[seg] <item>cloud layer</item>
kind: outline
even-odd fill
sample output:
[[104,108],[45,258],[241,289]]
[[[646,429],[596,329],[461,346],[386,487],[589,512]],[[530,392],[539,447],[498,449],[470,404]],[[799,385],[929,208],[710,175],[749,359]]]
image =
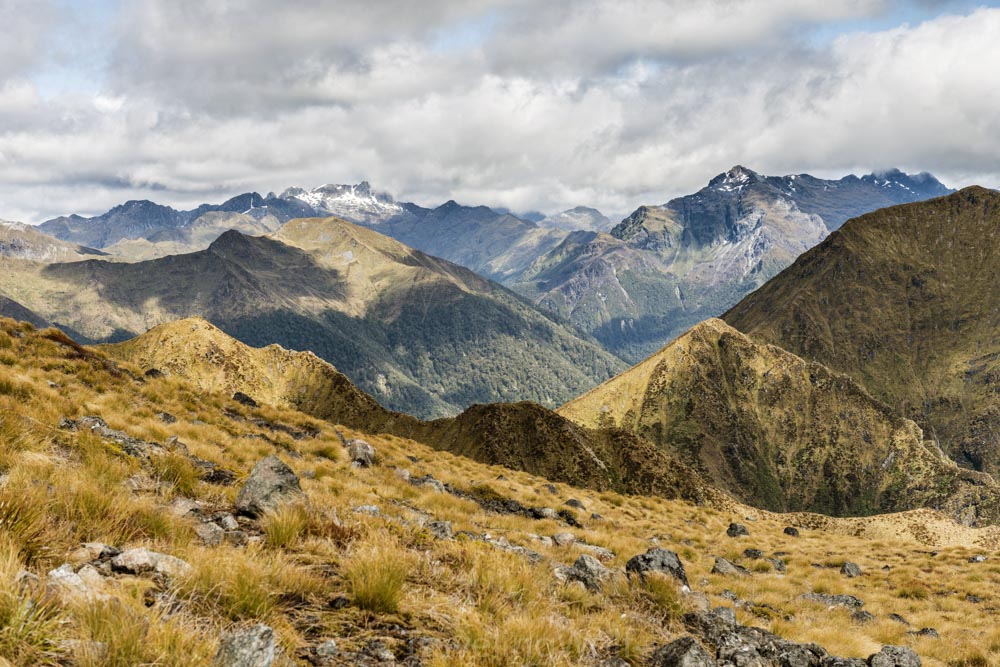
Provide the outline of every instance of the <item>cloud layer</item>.
[[[810,172],[829,176],[890,166],[932,171],[951,184],[1000,185],[1000,91],[991,81],[1000,64],[1000,9],[965,11],[947,4],[926,21],[891,25],[907,6],[881,1],[722,0],[699,3],[643,0],[527,1],[320,2],[152,0],[106,5],[107,12],[69,15],[46,3],[0,0],[0,19],[16,23],[18,38],[0,43],[0,217],[36,221],[67,212],[98,212],[131,197],[187,206],[253,189],[260,191],[366,179],[404,199],[431,205],[448,199],[549,212],[584,203],[617,215],[694,189],[736,162],[770,173]],[[72,30],[78,39],[51,39]]]

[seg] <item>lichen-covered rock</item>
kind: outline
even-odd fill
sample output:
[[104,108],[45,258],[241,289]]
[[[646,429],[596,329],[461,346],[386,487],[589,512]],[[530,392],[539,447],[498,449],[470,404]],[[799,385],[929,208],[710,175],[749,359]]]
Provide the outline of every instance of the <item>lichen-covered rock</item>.
[[371,467],[375,465],[376,455],[374,447],[366,441],[361,439],[353,439],[347,443],[348,453],[353,465],[360,467]]
[[144,547],[140,547],[124,551],[111,560],[111,564],[114,571],[128,574],[139,575],[150,573],[154,573],[173,578],[186,575],[192,571],[191,565],[184,561],[173,556],[152,551]]
[[288,502],[307,502],[307,498],[301,488],[300,481],[291,468],[277,457],[272,455],[260,460],[256,465],[237,496],[235,507],[238,512],[253,517],[258,517],[269,510],[273,510],[282,504]]
[[852,562],[845,562],[840,570],[841,574],[849,578],[854,578],[862,575],[862,571],[859,565]]
[[913,650],[907,647],[891,646],[883,646],[879,653],[874,654],[870,656],[867,661],[869,667],[921,667],[921,660]]
[[642,577],[651,572],[663,573],[673,577],[688,587],[688,580],[683,565],[675,552],[660,548],[653,548],[645,553],[633,557],[626,563],[626,573],[631,574],[637,574]]
[[655,667],[715,667],[718,662],[691,636],[684,636],[656,650],[650,660],[650,666]]
[[235,630],[223,636],[215,661],[216,667],[270,667],[274,664],[276,649],[274,632],[268,625],[259,624],[251,627]]

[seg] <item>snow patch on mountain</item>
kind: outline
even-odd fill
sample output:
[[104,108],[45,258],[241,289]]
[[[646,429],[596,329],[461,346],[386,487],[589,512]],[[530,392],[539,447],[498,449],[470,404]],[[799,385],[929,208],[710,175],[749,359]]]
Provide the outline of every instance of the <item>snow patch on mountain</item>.
[[332,215],[357,223],[368,225],[376,225],[404,212],[404,207],[398,203],[387,193],[374,190],[367,181],[355,185],[329,184],[310,190],[298,187],[287,188],[279,198],[287,200],[297,200],[310,206],[317,215]]

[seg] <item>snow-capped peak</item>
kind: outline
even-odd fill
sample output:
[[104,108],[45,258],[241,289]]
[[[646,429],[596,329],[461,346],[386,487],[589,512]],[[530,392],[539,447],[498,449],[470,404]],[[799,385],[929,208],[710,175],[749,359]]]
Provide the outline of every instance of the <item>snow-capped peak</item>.
[[282,193],[281,198],[298,200],[312,207],[318,215],[333,215],[361,224],[377,224],[404,212],[403,207],[395,201],[390,194],[374,190],[366,180],[356,184],[326,184],[311,190],[295,187],[289,188]]

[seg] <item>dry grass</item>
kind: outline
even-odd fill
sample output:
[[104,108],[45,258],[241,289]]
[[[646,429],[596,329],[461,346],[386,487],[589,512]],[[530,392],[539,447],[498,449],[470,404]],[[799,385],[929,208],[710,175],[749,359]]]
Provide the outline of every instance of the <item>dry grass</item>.
[[[378,636],[401,652],[406,639],[386,628],[401,627],[430,640],[421,657],[430,665],[585,665],[612,653],[638,665],[654,646],[684,631],[678,620],[687,604],[673,582],[652,578],[640,583],[615,578],[599,594],[553,578],[552,563],[572,564],[584,548],[547,546],[535,537],[567,530],[560,522],[488,514],[472,501],[409,484],[394,473],[396,466],[467,489],[558,509],[571,496],[606,518],[573,530],[578,539],[610,549],[616,556],[608,566],[621,569],[628,558],[657,545],[679,552],[694,588],[707,594],[713,604],[731,606],[723,590],[762,606],[736,612],[742,622],[762,626],[796,641],[815,641],[837,655],[865,657],[885,643],[912,645],[930,666],[1000,665],[1000,633],[987,610],[1000,607],[1000,566],[993,559],[997,532],[957,528],[929,512],[855,520],[773,515],[742,507],[714,508],[557,486],[554,496],[530,475],[482,465],[396,437],[376,437],[343,429],[345,437],[365,437],[379,450],[379,467],[352,469],[332,428],[293,411],[269,409],[259,413],[273,422],[320,427],[318,437],[299,441],[276,438],[251,423],[225,417],[226,395],[203,394],[173,377],[137,381],[63,343],[0,320],[0,350],[11,363],[0,363],[0,570],[0,654],[14,665],[56,664],[69,659],[63,640],[100,641],[108,653],[75,657],[80,664],[211,664],[220,631],[236,623],[263,621],[275,627],[287,655],[330,636],[347,652]],[[171,454],[145,466],[93,435],[56,429],[60,418],[96,414],[133,436],[159,442],[176,435],[195,454],[244,475],[260,457],[277,452],[299,473],[311,507],[286,506],[257,523],[261,545],[246,547],[199,545],[194,536],[194,519],[175,517],[166,507],[178,497],[194,498],[214,509],[231,507],[237,489],[201,483],[187,459]],[[118,579],[105,602],[67,603],[43,596],[45,574],[83,541],[101,541],[123,547],[142,545],[186,559],[194,568],[189,577],[160,585],[148,579]],[[423,526],[430,519],[452,521],[455,530],[500,537],[540,553],[547,561],[537,564],[474,539],[434,540]],[[854,594],[879,620],[863,627],[853,624],[847,611],[827,609],[798,597],[807,591]],[[787,573],[778,573],[767,562],[741,559],[745,547],[786,553]],[[730,578],[709,574],[716,555],[750,567],[750,577]],[[21,567],[43,577],[43,589],[22,589],[13,582]],[[724,532],[733,519],[747,523],[752,536],[732,541]],[[846,559],[861,564],[864,576],[846,579],[836,569]],[[936,628],[942,639],[914,638],[905,632],[927,626]],[[353,512],[359,504],[380,507],[379,517]],[[781,533],[791,523],[804,526],[799,539]],[[167,425],[154,416],[164,410],[179,418]],[[890,612],[906,617],[912,629],[888,619]],[[967,562],[976,552],[991,556],[984,564]]]

